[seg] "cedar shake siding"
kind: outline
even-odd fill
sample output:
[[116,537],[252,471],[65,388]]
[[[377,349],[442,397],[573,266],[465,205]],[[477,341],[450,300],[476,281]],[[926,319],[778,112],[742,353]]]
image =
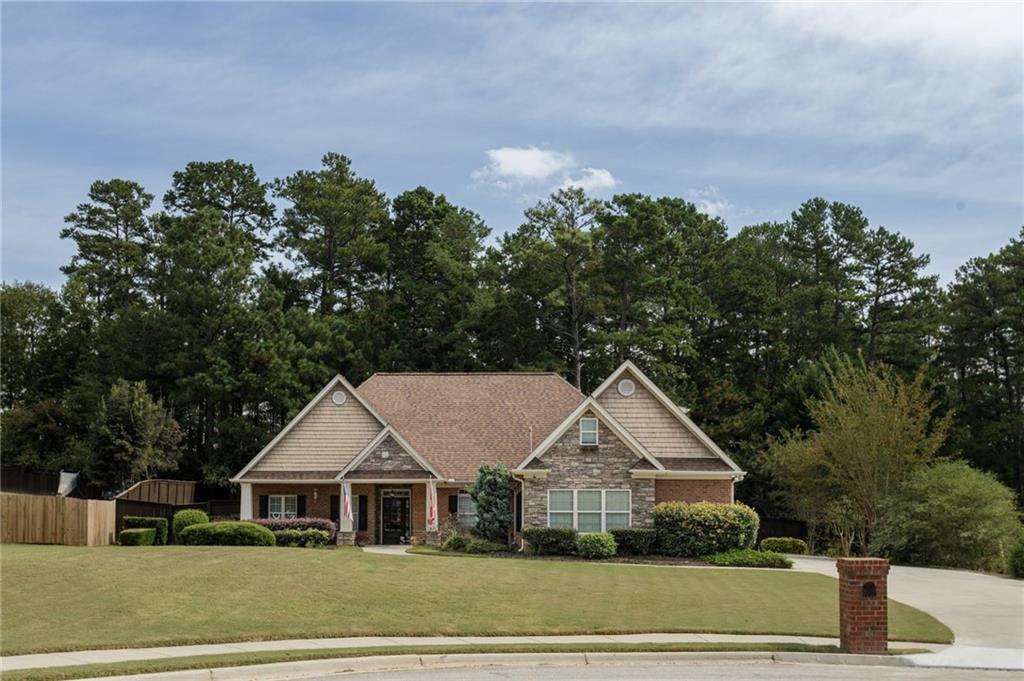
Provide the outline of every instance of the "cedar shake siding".
[[719,503],[732,503],[732,481],[728,479],[720,480],[663,480],[656,480],[655,491],[655,504],[666,502],[681,502],[692,503],[704,501]]
[[[548,491],[572,489],[631,490],[631,527],[646,527],[651,525],[650,513],[655,501],[655,481],[651,479],[633,479],[630,472],[634,469],[652,469],[651,464],[638,456],[611,431],[600,419],[598,429],[598,447],[584,447],[580,445],[578,422],[571,425],[566,431],[547,451],[527,465],[527,470],[548,470],[546,478],[526,476],[523,481],[524,506],[523,513],[523,527],[546,527],[548,523]],[[582,417],[590,418],[595,416],[589,412]]]
[[[341,405],[333,404],[331,393],[336,390],[331,390],[266,453],[250,472],[285,471],[316,471],[333,470],[335,475],[357,455],[381,430],[382,426],[370,412],[351,396]],[[335,389],[347,392],[339,384]],[[257,474],[245,477],[259,477]]]
[[[671,457],[705,457],[720,460],[718,456],[710,450],[674,415],[627,370],[604,390],[596,399],[616,420],[652,454],[659,459]],[[626,398],[618,392],[618,382],[627,378],[635,382],[635,392]]]

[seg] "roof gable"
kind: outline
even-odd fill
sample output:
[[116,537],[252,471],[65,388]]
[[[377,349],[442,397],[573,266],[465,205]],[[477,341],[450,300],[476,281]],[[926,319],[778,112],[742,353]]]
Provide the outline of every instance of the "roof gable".
[[[631,362],[627,360],[608,377],[593,393],[593,398],[604,406],[639,440],[656,456],[665,458],[676,457],[717,457],[726,463],[732,471],[743,472],[722,449],[691,420],[684,409],[676,405],[638,368]],[[636,391],[629,397],[622,397],[616,389],[617,381],[629,377],[636,383]]]
[[[390,424],[385,428],[372,440],[339,472],[336,478],[340,480],[348,474],[356,471],[373,470],[379,471],[414,470],[424,471],[436,477],[440,477],[436,471]],[[396,455],[384,458],[381,451],[384,447],[395,450]]]
[[[253,472],[300,471],[332,471],[331,475],[342,468],[354,457],[379,433],[385,424],[379,415],[342,376],[337,375],[231,480],[236,481]],[[346,401],[339,406],[332,401],[332,393],[339,390],[346,394]]]

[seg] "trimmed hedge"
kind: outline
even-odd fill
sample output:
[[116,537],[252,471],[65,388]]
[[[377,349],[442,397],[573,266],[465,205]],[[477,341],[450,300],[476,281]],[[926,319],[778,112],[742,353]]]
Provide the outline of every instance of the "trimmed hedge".
[[307,548],[322,548],[326,546],[331,538],[327,531],[313,528],[303,530],[288,529],[275,531],[273,533],[277,546],[281,546]]
[[156,545],[166,545],[168,536],[168,522],[166,518],[160,517],[124,516],[123,521],[123,529],[151,528],[155,530],[155,538],[152,543]]
[[759,525],[759,518],[753,510],[741,503],[725,504],[702,502],[690,504],[679,502],[668,502],[657,505],[651,512],[657,536],[657,551],[663,555],[686,557],[697,557],[740,549],[751,549],[754,545]]
[[314,529],[324,531],[328,533],[329,540],[333,540],[336,536],[337,528],[336,524],[327,518],[307,517],[299,518],[275,519],[253,519],[251,522],[267,528],[274,532],[285,530],[298,530],[300,531]]
[[180,543],[190,545],[260,546],[276,546],[275,534],[265,527],[254,523],[241,521],[223,521],[217,522],[191,525],[183,529],[179,536]]
[[620,528],[609,531],[616,543],[618,555],[649,555],[655,546],[657,535],[655,530],[647,528]]
[[801,539],[790,537],[766,537],[760,542],[760,550],[788,554],[794,554],[807,555],[809,551],[808,545]]
[[1009,575],[1015,578],[1024,578],[1024,532],[1020,533],[1017,541],[1011,548],[1009,552],[1007,570]]
[[197,509],[184,509],[175,513],[172,521],[172,525],[175,541],[180,542],[180,537],[182,530],[189,526],[199,524],[205,524],[210,522],[208,515],[204,511]]
[[571,528],[560,528],[532,527],[523,529],[522,534],[524,539],[530,546],[533,553],[540,555],[570,555],[575,551],[576,531]]
[[149,527],[147,528],[132,528],[122,530],[119,536],[119,541],[122,546],[146,546],[154,544],[156,537],[156,529]]
[[727,567],[783,568],[792,568],[792,561],[783,554],[769,551],[759,551],[751,549],[738,549],[706,556],[701,559],[713,565]]
[[575,553],[581,557],[593,559],[602,559],[616,556],[616,541],[610,533],[604,532],[594,532],[590,533],[579,534],[576,538]]

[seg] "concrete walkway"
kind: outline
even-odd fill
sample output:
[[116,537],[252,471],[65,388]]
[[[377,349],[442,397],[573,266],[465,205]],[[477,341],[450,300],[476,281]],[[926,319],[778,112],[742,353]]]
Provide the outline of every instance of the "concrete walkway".
[[[676,643],[798,643],[816,645],[838,645],[838,639],[817,637],[711,634],[689,634],[655,633],[619,635],[447,637],[362,637],[299,639],[124,649],[115,649],[36,654],[4,657],[0,658],[0,667],[3,671],[100,663],[106,663],[234,653],[343,648],[420,646],[428,645],[449,646],[492,644],[513,644]],[[890,642],[891,647],[940,650],[946,646],[906,642]]]

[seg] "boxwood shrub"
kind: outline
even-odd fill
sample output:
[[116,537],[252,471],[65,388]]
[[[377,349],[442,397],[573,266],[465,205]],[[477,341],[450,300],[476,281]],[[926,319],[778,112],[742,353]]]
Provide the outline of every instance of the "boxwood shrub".
[[336,538],[337,525],[332,521],[326,518],[308,517],[302,517],[300,518],[272,519],[255,519],[251,521],[267,528],[274,532],[285,530],[306,530],[315,529],[327,532],[330,541]]
[[183,529],[191,525],[210,523],[208,515],[204,511],[197,509],[184,509],[176,512],[173,517],[172,525],[175,541],[180,542],[180,536]]
[[522,536],[529,545],[532,552],[539,555],[568,555],[573,553],[575,549],[576,531],[572,528],[560,528],[533,527],[522,530]]
[[727,567],[792,568],[792,561],[783,554],[769,551],[759,551],[751,549],[736,549],[731,551],[705,556],[703,560],[713,565]]
[[153,544],[158,545],[163,545],[167,543],[168,533],[168,522],[166,518],[160,517],[124,516],[123,521],[123,529],[151,528],[155,530],[155,539]]
[[790,537],[765,537],[760,543],[760,549],[763,551],[770,551],[779,553],[798,554],[805,555],[809,553],[808,545],[801,539]]
[[576,543],[575,550],[576,554],[584,558],[599,559],[614,557],[616,554],[616,541],[610,533],[605,532],[581,533],[576,538]]
[[291,529],[278,530],[273,532],[277,546],[282,546],[306,548],[321,548],[326,546],[331,538],[327,531],[313,528],[301,530]]
[[616,543],[618,555],[648,555],[654,549],[657,534],[655,530],[647,528],[620,528],[609,531]]
[[690,504],[679,502],[668,502],[657,505],[652,512],[658,552],[667,556],[697,557],[739,549],[748,549],[754,546],[759,525],[759,518],[753,510],[741,503],[727,504],[704,502]]
[[217,522],[191,525],[183,529],[179,536],[180,543],[188,545],[219,545],[242,546],[276,546],[276,539],[273,533],[265,527],[254,523],[242,521],[223,521]]
[[156,537],[156,530],[153,528],[132,528],[122,530],[119,535],[119,541],[122,546],[140,546],[153,545]]

